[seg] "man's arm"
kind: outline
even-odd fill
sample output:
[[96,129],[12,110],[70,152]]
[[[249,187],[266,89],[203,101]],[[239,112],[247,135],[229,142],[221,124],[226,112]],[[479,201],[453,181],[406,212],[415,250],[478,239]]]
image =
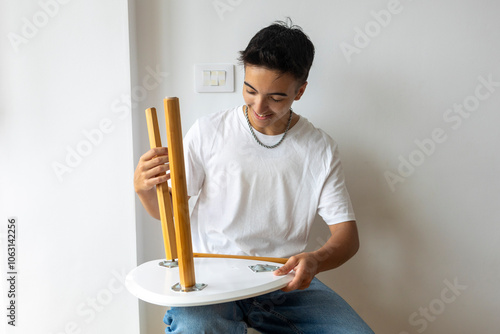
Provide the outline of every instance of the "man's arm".
[[303,253],[290,257],[286,264],[279,269],[275,271],[275,275],[284,275],[288,273],[292,270],[295,270],[295,277],[282,291],[291,291],[297,289],[306,289],[310,284],[315,275],[321,272],[336,268],[346,262],[356,253],[359,248],[359,241],[357,228],[355,220],[341,223],[329,226],[332,235],[326,243],[321,248],[316,251]]

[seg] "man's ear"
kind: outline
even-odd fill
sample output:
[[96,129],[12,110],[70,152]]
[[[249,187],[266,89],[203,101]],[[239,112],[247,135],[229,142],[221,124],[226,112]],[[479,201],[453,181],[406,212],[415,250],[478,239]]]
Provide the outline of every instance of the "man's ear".
[[307,80],[305,83],[301,85],[297,91],[297,94],[294,99],[295,101],[300,100],[300,99],[304,93],[306,89],[306,87],[308,83]]

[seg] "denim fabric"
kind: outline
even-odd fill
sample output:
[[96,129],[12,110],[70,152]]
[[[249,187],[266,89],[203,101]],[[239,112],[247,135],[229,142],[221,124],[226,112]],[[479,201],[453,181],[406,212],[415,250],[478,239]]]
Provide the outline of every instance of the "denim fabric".
[[374,333],[368,326],[347,303],[339,295],[315,278],[308,289],[288,292],[277,291],[260,296],[237,301],[213,305],[192,307],[175,307],[167,311],[163,321],[170,326],[165,329],[165,333],[183,333],[196,334],[200,333],[235,334],[246,333],[248,327],[254,328],[264,334],[285,334],[292,333],[317,334],[332,333],[340,334],[355,333]]

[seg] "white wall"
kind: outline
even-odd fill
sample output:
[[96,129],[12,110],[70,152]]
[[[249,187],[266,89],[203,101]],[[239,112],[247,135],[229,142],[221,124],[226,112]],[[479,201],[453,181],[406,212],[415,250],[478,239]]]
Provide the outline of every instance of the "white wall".
[[[137,83],[146,72],[144,66],[159,66],[169,75],[159,88],[138,104],[134,122],[143,122],[143,110],[152,105],[162,110],[162,98],[167,95],[180,97],[184,131],[200,116],[242,103],[241,88],[244,73],[237,71],[235,93],[199,94],[193,90],[193,64],[198,63],[223,62],[236,63],[237,51],[242,50],[256,31],[275,20],[289,16],[307,32],[316,45],[317,53],[305,96],[294,106],[296,111],[321,127],[339,142],[348,184],[358,220],[362,246],[356,257],[339,269],[321,274],[320,278],[344,297],[378,333],[493,333],[498,329],[498,286],[500,271],[497,241],[500,230],[497,214],[498,194],[500,190],[498,157],[500,88],[497,83],[491,88],[479,87],[482,78],[500,82],[500,23],[498,19],[499,3],[494,1],[357,1],[275,1],[249,0],[229,1],[160,0],[136,3],[137,17]],[[141,210],[137,215],[142,219],[139,252],[142,260],[162,257],[160,230]],[[161,320],[164,310],[148,304],[144,317],[150,333],[162,330]],[[146,126],[139,123],[134,141],[138,150],[134,160],[147,148]],[[311,240],[311,248],[319,247],[325,228],[319,223]],[[375,22],[376,15],[389,7],[394,13],[381,25]],[[449,109],[464,102],[473,111],[459,114]],[[371,29],[369,38],[361,39],[357,30]],[[347,44],[358,49],[348,57],[343,52]],[[411,160],[416,166],[403,168],[399,159]],[[427,143],[427,155],[414,141]],[[391,188],[387,175],[395,182]]]
[[[131,91],[127,2],[121,1],[63,1],[44,0],[27,2],[5,1],[0,2],[1,85],[0,108],[0,208],[2,291],[1,334],[7,328],[9,333],[139,333],[138,301],[127,292],[123,284],[124,277],[136,264],[136,248],[135,213],[132,180],[133,167],[130,98]],[[6,326],[5,259],[7,217],[18,217],[18,246],[17,327]]]
[[[147,128],[144,110],[150,107],[156,107],[163,141],[166,145],[166,134],[164,130],[163,102],[163,98],[169,90],[168,84],[170,79],[169,48],[168,36],[170,16],[169,3],[164,1],[149,2],[139,1],[129,1],[131,44],[130,42],[132,86],[137,92],[141,91],[146,94],[134,94],[132,98],[132,113],[134,140],[134,164],[136,165],[140,156],[149,149],[149,143],[147,135]],[[138,264],[165,257],[162,235],[159,222],[148,215],[136,196],[137,251]],[[165,327],[162,320],[167,308],[139,301],[140,309],[140,333],[161,333]],[[145,84],[149,87],[143,91],[140,87],[144,87],[144,80],[149,80],[151,72],[156,73],[156,85]]]

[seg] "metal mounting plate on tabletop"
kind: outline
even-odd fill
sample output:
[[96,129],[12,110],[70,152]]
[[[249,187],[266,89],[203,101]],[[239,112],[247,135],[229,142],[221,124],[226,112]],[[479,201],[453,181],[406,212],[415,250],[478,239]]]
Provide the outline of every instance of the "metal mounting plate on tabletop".
[[201,283],[196,283],[194,286],[190,287],[183,288],[180,283],[177,283],[171,287],[172,290],[176,292],[185,292],[200,291],[207,287],[207,284]]
[[281,267],[273,265],[265,264],[255,264],[257,265],[253,265],[249,266],[250,269],[255,272],[272,272],[280,268]]
[[162,260],[164,261],[159,262],[159,266],[160,266],[168,268],[174,268],[178,267],[178,261],[176,260]]

